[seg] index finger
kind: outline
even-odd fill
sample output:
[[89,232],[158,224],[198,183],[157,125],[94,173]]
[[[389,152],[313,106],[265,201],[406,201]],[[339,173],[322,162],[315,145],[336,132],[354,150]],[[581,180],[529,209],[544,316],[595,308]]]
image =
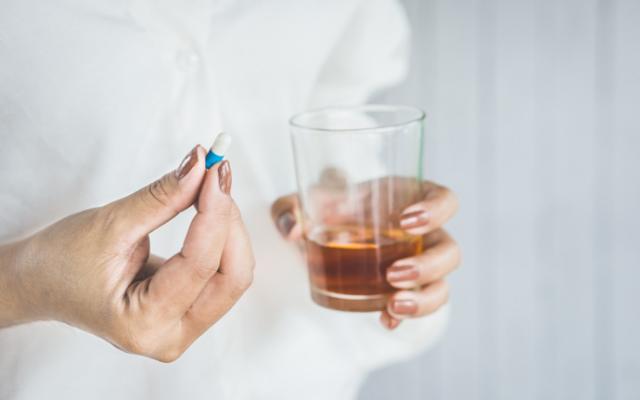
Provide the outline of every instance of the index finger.
[[159,271],[150,278],[148,290],[148,297],[150,301],[163,305],[162,309],[177,316],[182,316],[191,306],[197,298],[211,277],[218,269],[229,231],[232,202],[230,196],[221,189],[221,187],[228,189],[228,181],[230,177],[230,165],[225,161],[206,172],[205,179],[198,200],[197,213],[192,221],[185,239],[182,250],[171,258]]
[[423,183],[423,189],[425,194],[423,200],[408,207],[401,213],[400,226],[409,233],[413,235],[423,235],[441,227],[446,222],[454,215],[458,208],[458,200],[454,193],[447,188],[428,181]]

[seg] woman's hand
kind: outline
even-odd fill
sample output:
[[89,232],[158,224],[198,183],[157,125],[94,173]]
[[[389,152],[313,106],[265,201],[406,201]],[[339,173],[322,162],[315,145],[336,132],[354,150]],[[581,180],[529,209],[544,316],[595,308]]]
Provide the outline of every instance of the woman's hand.
[[[205,150],[198,145],[185,159],[178,169],[132,195],[99,208],[87,210],[68,217],[22,241],[0,248],[0,292],[11,287],[0,295],[0,304],[8,304],[6,313],[0,312],[0,326],[35,320],[54,319],[79,327],[104,338],[121,349],[167,362],[175,360],[206,330],[230,309],[251,283],[254,263],[253,253],[239,212],[230,195],[231,169],[226,161],[208,170],[204,166]],[[166,223],[194,203],[198,212],[192,221],[180,251],[166,260],[150,254],[149,233]]]
[[[406,208],[401,215],[400,226],[410,234],[423,236],[424,252],[416,256],[398,260],[388,268],[386,278],[390,285],[398,289],[389,299],[386,310],[381,313],[381,322],[389,329],[395,329],[402,319],[420,317],[433,313],[448,301],[448,286],[444,278],[460,264],[460,251],[456,243],[442,227],[456,212],[458,205],[456,197],[449,189],[427,181],[422,184],[423,200]],[[296,216],[300,215],[297,194],[282,197],[275,201],[271,211],[274,222],[283,236],[290,241],[299,242],[302,238],[302,228]]]

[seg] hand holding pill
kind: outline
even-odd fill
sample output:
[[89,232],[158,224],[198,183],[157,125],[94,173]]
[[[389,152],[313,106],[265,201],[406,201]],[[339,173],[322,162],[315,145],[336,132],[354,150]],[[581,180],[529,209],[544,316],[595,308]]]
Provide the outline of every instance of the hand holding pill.
[[[59,320],[86,330],[102,337],[123,350],[168,362],[175,360],[206,330],[228,311],[251,284],[254,262],[252,248],[238,209],[230,195],[231,183],[231,169],[228,161],[221,161],[230,143],[229,135],[223,134],[218,137],[209,154],[216,155],[210,165],[206,165],[207,156],[203,147],[197,146],[188,154],[178,168],[131,195],[103,206],[72,215],[19,242],[0,247],[0,253],[8,254],[15,264],[6,270],[15,271],[11,277],[0,277],[0,287],[12,287],[12,298],[21,299],[20,303],[0,311],[0,326],[38,320]],[[149,234],[192,205],[196,206],[196,213],[186,234],[181,250],[167,260],[152,254]]]

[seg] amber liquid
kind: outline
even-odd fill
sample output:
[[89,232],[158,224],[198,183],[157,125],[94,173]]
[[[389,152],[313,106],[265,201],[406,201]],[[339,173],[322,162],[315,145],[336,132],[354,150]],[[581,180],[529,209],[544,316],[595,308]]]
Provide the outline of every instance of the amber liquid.
[[347,311],[374,311],[384,309],[389,295],[394,289],[386,282],[386,270],[396,260],[418,254],[421,250],[422,242],[421,237],[411,236],[400,230],[388,230],[380,232],[350,227],[334,227],[332,228],[318,228],[310,232],[306,238],[307,259],[313,300],[318,304],[329,308]]

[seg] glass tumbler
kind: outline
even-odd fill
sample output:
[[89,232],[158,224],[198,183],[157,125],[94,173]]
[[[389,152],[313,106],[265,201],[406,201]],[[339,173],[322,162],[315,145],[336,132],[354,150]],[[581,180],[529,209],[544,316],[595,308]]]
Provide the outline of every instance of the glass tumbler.
[[418,254],[422,249],[422,237],[410,235],[399,227],[400,216],[405,208],[421,199],[423,162],[424,135],[423,131],[425,115],[421,110],[412,107],[385,105],[364,105],[352,107],[333,107],[310,111],[293,116],[290,120],[303,230],[312,297],[317,304],[333,309],[348,311],[375,311],[384,309],[393,288],[386,282],[386,270],[396,260]]

